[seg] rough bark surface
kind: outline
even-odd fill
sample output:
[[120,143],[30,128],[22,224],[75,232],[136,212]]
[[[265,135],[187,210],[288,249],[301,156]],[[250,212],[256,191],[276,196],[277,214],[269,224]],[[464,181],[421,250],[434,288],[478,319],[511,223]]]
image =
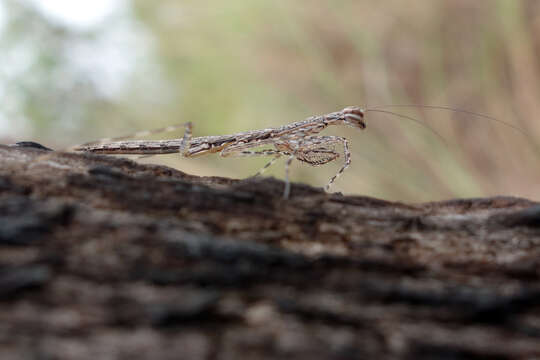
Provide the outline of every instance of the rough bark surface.
[[9,359],[377,359],[531,359],[540,357],[540,204],[524,199],[508,197],[457,200],[410,205],[357,196],[344,196],[293,183],[291,200],[282,200],[283,182],[270,178],[238,180],[192,176],[163,166],[143,165],[121,158],[51,152],[28,143],[17,146],[0,146],[0,359]]

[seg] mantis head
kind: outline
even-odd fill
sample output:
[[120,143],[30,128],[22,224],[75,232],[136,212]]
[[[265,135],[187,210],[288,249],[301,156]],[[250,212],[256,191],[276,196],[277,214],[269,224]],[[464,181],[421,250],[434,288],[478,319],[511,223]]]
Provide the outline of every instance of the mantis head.
[[362,129],[366,129],[366,124],[364,120],[364,110],[357,106],[351,106],[344,108],[341,112],[343,115],[343,119],[344,123],[350,126]]

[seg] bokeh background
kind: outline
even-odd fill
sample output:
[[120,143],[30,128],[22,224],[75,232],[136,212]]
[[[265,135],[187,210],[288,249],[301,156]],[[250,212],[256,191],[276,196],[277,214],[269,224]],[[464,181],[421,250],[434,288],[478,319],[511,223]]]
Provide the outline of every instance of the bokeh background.
[[[348,105],[421,104],[450,106],[491,115],[524,129],[525,135],[497,122],[442,110],[389,108],[426,122],[446,139],[445,144],[425,128],[413,122],[381,114],[369,113],[367,131],[334,128],[326,132],[350,138],[353,156],[352,166],[335,184],[333,191],[397,200],[420,201],[505,194],[540,200],[540,1],[400,0],[365,1],[281,0],[183,0],[107,0],[83,1],[55,0],[0,0],[0,143],[31,140],[59,149],[83,142],[189,121],[193,121],[195,136],[224,134],[284,124],[314,115],[335,111]],[[193,174],[242,178],[254,174],[268,159],[204,157],[186,160],[175,154],[138,160],[165,164]],[[340,162],[316,168],[294,162],[291,179],[322,187],[340,166]],[[271,168],[268,174],[283,178],[283,163]],[[182,137],[182,131],[160,137]]]

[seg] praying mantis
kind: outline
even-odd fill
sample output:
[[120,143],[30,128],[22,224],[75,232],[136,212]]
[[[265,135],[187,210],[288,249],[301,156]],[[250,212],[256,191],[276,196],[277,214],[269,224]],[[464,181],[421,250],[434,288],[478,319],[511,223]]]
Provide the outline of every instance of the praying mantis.
[[[420,123],[424,126],[428,126],[413,118],[376,107],[367,109],[357,106],[349,106],[339,111],[321,115],[312,116],[302,121],[295,122],[279,127],[254,130],[227,135],[192,137],[192,122],[155,130],[138,132],[128,137],[146,136],[154,133],[173,130],[182,127],[186,128],[182,139],[158,140],[128,140],[124,137],[104,139],[98,142],[88,143],[76,146],[74,151],[104,154],[130,154],[151,155],[175,153],[179,153],[184,157],[189,158],[216,153],[223,157],[246,156],[267,156],[272,158],[256,175],[260,175],[280,158],[285,156],[285,185],[283,196],[286,200],[290,195],[289,171],[291,163],[295,159],[313,166],[318,166],[326,164],[339,158],[340,154],[336,149],[337,145],[342,147],[344,162],[337,172],[329,181],[325,187],[326,192],[336,180],[351,164],[351,156],[348,139],[339,136],[319,135],[326,127],[337,125],[345,125],[361,130],[366,129],[365,112],[378,112],[390,114]],[[464,110],[441,106],[417,105],[422,107],[449,110],[485,118],[502,123],[523,133],[521,129],[493,117]],[[414,105],[390,105],[394,106],[416,106]],[[434,130],[428,127],[432,131],[441,138]],[[266,147],[260,151],[256,149]]]

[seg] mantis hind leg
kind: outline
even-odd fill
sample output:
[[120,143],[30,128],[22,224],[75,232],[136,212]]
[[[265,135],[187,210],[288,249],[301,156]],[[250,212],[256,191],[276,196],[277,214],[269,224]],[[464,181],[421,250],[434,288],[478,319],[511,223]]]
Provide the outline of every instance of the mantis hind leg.
[[285,154],[283,151],[273,149],[269,149],[257,151],[252,151],[248,149],[262,145],[259,143],[256,144],[246,144],[231,146],[226,148],[221,151],[220,156],[225,157],[231,156],[234,157],[238,157],[245,156],[243,157],[256,156],[274,156],[266,165],[257,172],[254,176],[259,176],[278,160],[281,156]]
[[282,154],[278,153],[273,157],[275,158],[272,159],[253,176],[255,177],[260,176],[282,156],[280,155]]

